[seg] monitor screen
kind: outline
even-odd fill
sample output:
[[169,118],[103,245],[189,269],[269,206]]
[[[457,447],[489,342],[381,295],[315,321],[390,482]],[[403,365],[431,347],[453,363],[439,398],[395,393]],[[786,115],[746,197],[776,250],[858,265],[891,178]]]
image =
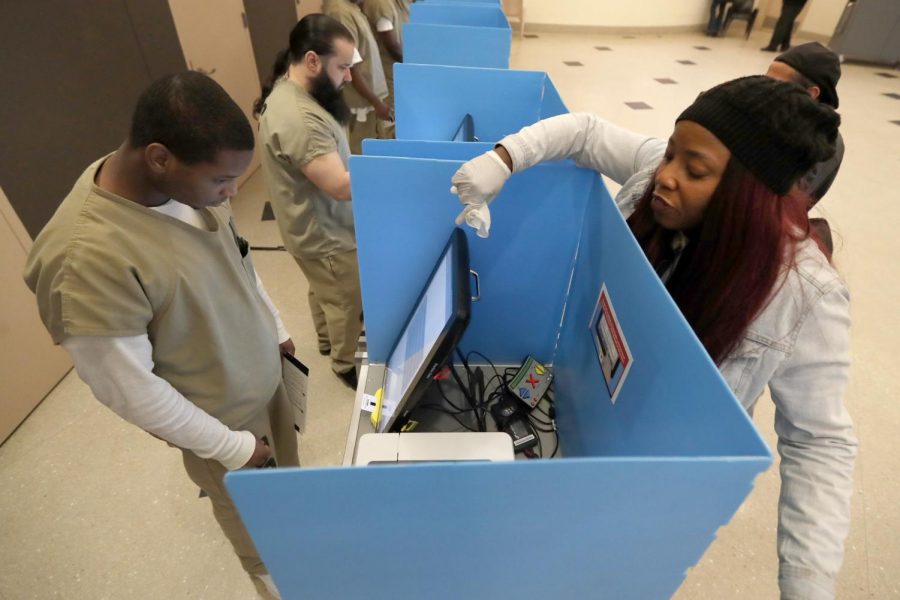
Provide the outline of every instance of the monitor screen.
[[388,357],[382,394],[382,408],[377,431],[398,431],[440,367],[448,362],[469,320],[471,300],[469,289],[469,264],[466,237],[462,230],[456,228],[451,235]]

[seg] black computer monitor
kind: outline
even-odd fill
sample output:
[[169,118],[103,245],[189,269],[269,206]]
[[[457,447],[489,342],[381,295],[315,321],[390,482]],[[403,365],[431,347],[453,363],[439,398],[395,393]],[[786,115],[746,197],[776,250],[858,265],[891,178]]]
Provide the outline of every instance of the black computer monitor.
[[469,279],[469,259],[466,234],[460,229],[455,228],[436,263],[388,356],[382,393],[382,411],[377,428],[377,432],[397,432],[405,425],[411,412],[432,381],[433,377],[442,366],[450,362],[452,354],[464,332],[470,318],[471,302]]
[[466,114],[463,118],[459,126],[450,141],[465,142],[471,142],[478,141],[475,135],[474,124],[473,118],[470,114]]

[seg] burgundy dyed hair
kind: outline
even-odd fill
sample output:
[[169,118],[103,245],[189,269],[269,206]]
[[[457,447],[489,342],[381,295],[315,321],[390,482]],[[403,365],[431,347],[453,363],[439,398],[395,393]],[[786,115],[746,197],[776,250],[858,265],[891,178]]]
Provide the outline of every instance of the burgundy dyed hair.
[[[807,210],[808,198],[794,190],[779,197],[732,156],[704,214],[702,223],[693,231],[685,232],[690,241],[665,286],[713,360],[719,365],[737,345],[749,325],[765,306],[775,290],[784,269],[792,267],[798,242],[812,236],[830,261],[830,256],[823,243],[810,232]],[[651,263],[660,275],[675,258],[671,243],[675,233],[657,225],[649,204],[654,186],[652,180],[627,222]]]

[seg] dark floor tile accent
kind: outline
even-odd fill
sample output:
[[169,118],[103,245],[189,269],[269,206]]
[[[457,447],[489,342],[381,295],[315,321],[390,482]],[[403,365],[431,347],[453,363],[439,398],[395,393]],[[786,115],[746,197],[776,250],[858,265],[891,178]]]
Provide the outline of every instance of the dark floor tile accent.
[[886,78],[892,78],[890,79],[898,78],[898,75],[890,73],[884,72],[879,72],[875,74],[877,75]]
[[523,37],[531,39],[540,37],[536,34],[524,34],[524,36]]
[[635,110],[648,110],[653,108],[651,106],[643,102],[625,102],[626,105]]
[[900,126],[900,120],[894,120],[890,122],[896,125]]
[[677,62],[683,65],[696,65],[696,63],[690,60],[679,60],[675,62]]
[[704,46],[694,46],[694,48],[700,50],[704,51],[711,50],[711,48]]
[[583,66],[583,63],[582,63],[578,61],[564,61],[564,63],[568,66]]
[[677,84],[677,81],[674,80],[669,78],[657,78],[654,80],[662,84]]
[[261,221],[270,221],[275,220],[275,218],[272,207],[270,202],[267,201],[264,206],[262,214]]
[[885,93],[882,95],[895,99],[900,99],[900,94],[894,93]]
[[605,46],[595,46],[594,48],[599,51],[611,51],[612,49],[611,47]]

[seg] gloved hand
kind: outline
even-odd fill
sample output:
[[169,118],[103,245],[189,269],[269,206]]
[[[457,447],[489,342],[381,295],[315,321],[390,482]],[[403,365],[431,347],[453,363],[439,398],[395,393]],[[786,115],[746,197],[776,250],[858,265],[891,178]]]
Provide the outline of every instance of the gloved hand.
[[490,214],[487,206],[500,191],[511,174],[510,170],[499,156],[492,150],[465,163],[453,176],[451,192],[458,195],[462,203],[466,205],[463,211],[457,216],[456,223],[460,225],[464,222],[478,230],[479,237],[487,237],[490,226]]
[[476,230],[477,235],[482,238],[488,238],[491,222],[491,216],[487,204],[467,204],[463,210],[457,217],[455,221],[458,226],[464,222],[471,227]]

